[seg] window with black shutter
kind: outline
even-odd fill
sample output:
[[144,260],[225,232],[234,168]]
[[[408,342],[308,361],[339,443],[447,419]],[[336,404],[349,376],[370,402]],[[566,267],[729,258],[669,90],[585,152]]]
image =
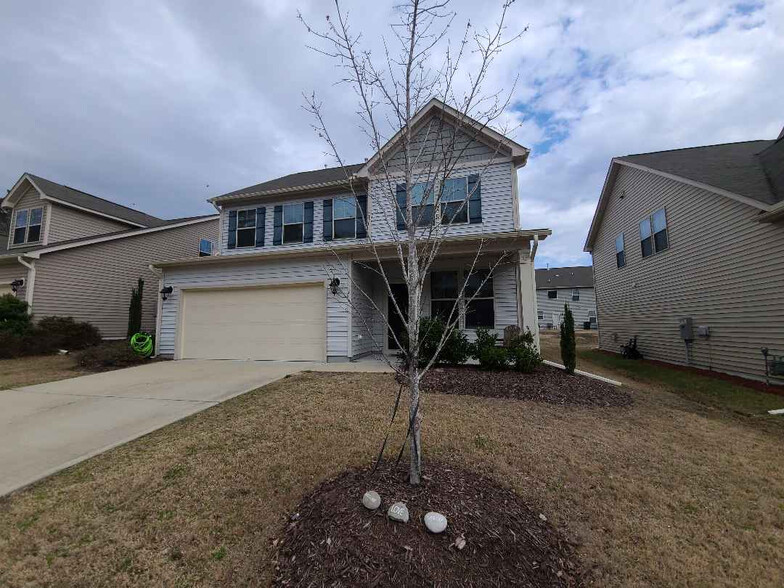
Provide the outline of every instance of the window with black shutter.
[[299,243],[303,243],[304,235],[304,210],[303,203],[297,203],[287,204],[283,205],[283,225],[282,240],[283,244]]

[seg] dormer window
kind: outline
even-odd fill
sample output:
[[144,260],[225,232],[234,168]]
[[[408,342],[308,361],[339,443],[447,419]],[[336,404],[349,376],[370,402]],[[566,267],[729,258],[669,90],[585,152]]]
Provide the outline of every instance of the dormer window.
[[43,215],[43,207],[31,209],[18,210],[15,217],[13,237],[13,244],[18,245],[28,243],[35,243],[41,241],[41,227]]

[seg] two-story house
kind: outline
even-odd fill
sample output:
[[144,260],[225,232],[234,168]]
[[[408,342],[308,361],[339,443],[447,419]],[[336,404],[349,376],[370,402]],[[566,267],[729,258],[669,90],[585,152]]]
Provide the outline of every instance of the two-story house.
[[597,329],[596,303],[593,280],[593,268],[589,266],[571,266],[573,267],[549,268],[536,269],[536,276],[538,324],[540,329],[559,329],[563,319],[564,307],[568,306],[573,313],[575,328]]
[[772,356],[784,357],[784,131],[777,139],[748,141],[618,157],[612,160],[585,246],[593,257],[598,316],[600,349],[617,352],[631,338],[637,336],[639,349],[648,358],[758,378],[766,377],[764,349],[768,351],[768,367],[784,376],[784,358],[774,366]]
[[154,260],[181,258],[210,252],[218,234],[218,215],[165,220],[25,172],[1,202],[3,227],[0,234],[0,294],[12,294],[27,301],[34,319],[49,316],[70,316],[77,320],[89,322],[98,327],[105,338],[122,338],[126,336],[130,293],[140,277],[147,282],[147,291],[143,299],[142,326],[152,332],[156,322],[158,276],[148,266]]
[[[499,333],[509,324],[537,331],[533,259],[538,241],[551,233],[547,230],[525,230],[520,227],[516,171],[526,163],[528,150],[496,132],[464,118],[434,99],[418,112],[411,125],[419,153],[435,151],[444,134],[451,136],[450,145],[460,145],[459,156],[447,180],[449,196],[441,199],[440,210],[434,210],[433,190],[419,183],[409,187],[397,180],[390,183],[390,171],[400,156],[400,132],[364,164],[296,173],[215,197],[210,201],[220,209],[220,235],[218,256],[154,264],[163,271],[160,287],[167,294],[160,304],[157,344],[160,355],[188,358],[339,361],[396,349],[401,322],[394,311],[394,299],[405,305],[408,297],[396,248],[398,232],[406,228],[399,212],[411,197],[424,231],[450,226],[429,274],[425,277],[422,315],[434,315],[459,304],[461,327],[470,333],[485,326]],[[481,244],[478,272],[468,272]],[[469,205],[450,207],[450,202],[464,201],[470,195]],[[382,268],[391,284],[393,299],[382,277]],[[439,136],[429,136],[436,119]],[[467,275],[469,283],[460,295]]]

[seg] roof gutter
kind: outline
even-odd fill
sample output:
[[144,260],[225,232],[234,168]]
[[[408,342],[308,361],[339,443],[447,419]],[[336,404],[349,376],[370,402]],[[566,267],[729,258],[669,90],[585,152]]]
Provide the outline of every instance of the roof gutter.
[[784,219],[784,200],[776,205],[768,211],[759,215],[756,219],[758,222],[769,223],[774,223]]
[[28,277],[25,286],[25,299],[28,305],[27,310],[28,314],[32,314],[33,293],[35,282],[36,270],[34,261],[26,262],[22,255],[19,255],[16,260],[22,265],[28,269]]

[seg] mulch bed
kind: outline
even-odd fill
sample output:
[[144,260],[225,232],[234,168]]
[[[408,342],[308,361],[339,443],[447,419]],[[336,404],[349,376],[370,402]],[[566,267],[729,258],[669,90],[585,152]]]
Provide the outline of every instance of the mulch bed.
[[444,394],[461,394],[490,397],[537,401],[561,405],[573,405],[607,407],[630,406],[633,402],[632,397],[618,387],[586,376],[567,374],[564,370],[543,364],[532,373],[528,374],[511,371],[487,371],[471,366],[434,368],[427,373],[422,383],[423,390]]
[[[574,546],[511,490],[475,473],[440,463],[428,462],[423,484],[416,487],[409,485],[403,468],[381,467],[372,478],[367,478],[369,470],[350,470],[323,484],[303,500],[292,515],[281,538],[274,541],[277,545],[275,586],[493,586],[568,587],[584,585],[584,574],[575,554]],[[438,511],[449,519],[445,533],[434,535],[426,530],[422,518],[429,511]],[[409,523],[392,522],[386,515],[388,507],[396,501],[406,502],[410,516]],[[366,510],[361,501],[364,491],[374,489],[383,497],[381,507],[375,511]],[[465,538],[465,546],[461,551],[454,545],[458,537]]]

